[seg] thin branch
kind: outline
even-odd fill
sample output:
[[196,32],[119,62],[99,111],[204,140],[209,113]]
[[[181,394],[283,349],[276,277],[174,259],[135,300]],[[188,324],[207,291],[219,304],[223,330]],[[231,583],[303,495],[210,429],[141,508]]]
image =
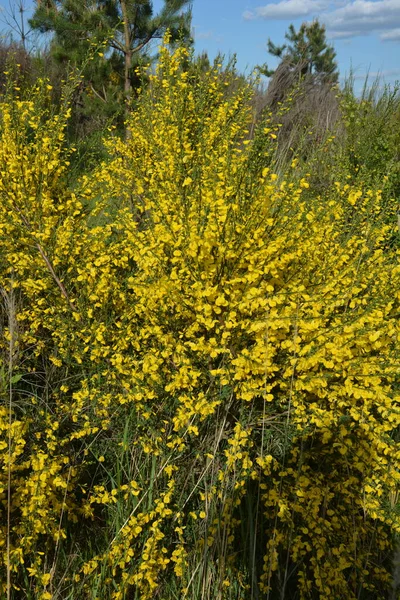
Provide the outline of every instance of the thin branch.
[[67,302],[72,311],[76,311],[76,309],[72,303],[67,292],[65,287],[55,272],[53,267],[50,261],[40,244],[36,241],[36,245],[40,254],[45,262],[47,267],[53,278]]
[[[47,267],[51,275],[58,287],[62,295],[67,302],[71,310],[74,312],[77,310],[72,303],[70,298],[64,285],[59,278],[56,273],[52,265],[50,260],[39,242],[35,240],[35,241],[35,244]],[[24,224],[33,237],[35,239],[34,236],[31,225],[25,216],[18,207],[15,207],[18,213],[19,213]]]
[[[28,37],[32,31],[30,28],[26,29],[25,14],[27,11],[24,0],[19,0],[15,3],[10,0],[9,5],[7,12],[3,14],[2,20],[12,31],[16,33],[19,38],[23,48],[26,52],[26,44]],[[18,11],[19,17],[17,14]]]
[[[107,103],[107,100],[100,95],[95,89],[92,83],[90,83],[90,88],[94,95],[99,98],[102,102]],[[103,92],[104,90],[104,85],[103,87]]]
[[141,43],[136,46],[135,45],[132,49],[132,53],[135,53],[141,51],[152,39],[156,39],[157,37],[156,32],[153,34],[149,34]]

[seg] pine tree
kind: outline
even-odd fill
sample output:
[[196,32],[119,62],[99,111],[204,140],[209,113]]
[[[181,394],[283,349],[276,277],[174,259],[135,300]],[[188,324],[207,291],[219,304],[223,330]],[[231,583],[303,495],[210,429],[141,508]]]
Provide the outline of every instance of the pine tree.
[[188,39],[190,34],[191,10],[191,0],[165,0],[160,11],[155,14],[152,0],[36,0],[36,8],[30,23],[31,27],[43,33],[52,33],[51,52],[58,62],[81,66],[87,55],[90,45],[105,43],[105,50],[88,67],[85,72],[86,79],[94,94],[107,102],[109,90],[117,85],[124,92],[125,98],[129,103],[135,81],[134,68],[138,58],[146,52],[153,40],[162,38],[168,28],[173,42],[179,37]]
[[[334,48],[327,43],[325,27],[316,20],[311,23],[303,23],[297,33],[292,23],[284,37],[290,43],[279,46],[275,45],[269,38],[267,45],[268,52],[272,55],[280,59],[295,68],[300,69],[301,74],[313,76],[316,81],[320,81],[336,83],[338,79],[337,63],[335,62],[336,54]],[[273,75],[275,71],[269,69],[266,64],[259,67],[260,72],[268,77]]]

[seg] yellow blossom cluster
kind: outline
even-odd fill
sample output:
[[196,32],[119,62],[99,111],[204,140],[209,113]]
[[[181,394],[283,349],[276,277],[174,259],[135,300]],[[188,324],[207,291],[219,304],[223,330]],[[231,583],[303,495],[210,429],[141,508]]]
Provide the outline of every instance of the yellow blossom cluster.
[[163,44],[158,65],[128,122],[129,136],[107,139],[108,159],[70,188],[67,177],[69,163],[64,141],[68,110],[53,116],[43,104],[44,83],[33,90],[31,100],[3,100],[0,113],[0,280],[2,295],[0,330],[0,385],[5,401],[0,410],[1,590],[6,591],[8,570],[13,590],[39,598],[68,597],[99,599],[196,597],[194,586],[212,586],[219,599],[256,597],[337,598],[386,598],[390,567],[386,561],[400,524],[396,503],[400,474],[398,360],[400,267],[396,250],[388,243],[397,224],[382,217],[382,190],[356,188],[336,182],[323,197],[314,191],[307,173],[275,173],[271,163],[274,142],[268,118],[249,141],[251,86],[242,84],[230,96],[217,66],[204,74],[190,67],[190,55],[184,47],[172,52]]

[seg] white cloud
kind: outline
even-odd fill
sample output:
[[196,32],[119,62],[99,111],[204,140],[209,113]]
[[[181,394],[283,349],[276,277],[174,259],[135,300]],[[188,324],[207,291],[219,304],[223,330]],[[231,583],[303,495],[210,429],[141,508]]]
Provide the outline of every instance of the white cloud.
[[214,35],[212,31],[210,30],[206,31],[201,31],[197,32],[196,30],[196,39],[198,40],[205,39],[209,39],[213,38]]
[[397,29],[390,30],[383,33],[380,36],[383,41],[400,41],[400,28],[395,28]]
[[325,15],[323,19],[327,27],[330,37],[352,37],[356,35],[365,35],[374,32],[382,32],[382,36],[386,31],[400,26],[400,0],[354,0],[346,5]]
[[[396,69],[391,69],[382,71],[381,75],[384,77],[398,77],[400,74],[400,69],[398,68]],[[378,71],[378,75],[380,74]]]
[[223,38],[222,36],[217,34],[212,30],[201,30],[196,26],[193,27],[195,40],[197,41],[202,40],[211,40],[217,42],[221,42]]
[[242,15],[247,20],[260,18],[265,19],[286,19],[306,17],[326,9],[329,7],[329,0],[281,0],[280,2],[274,3],[270,3],[264,6],[257,7],[254,11],[247,11]]
[[397,78],[400,74],[400,69],[387,69],[389,70],[375,71],[365,71],[365,73],[353,73],[352,76],[353,79],[359,81],[365,81],[368,76],[368,81],[374,80],[378,80],[393,79]]
[[330,30],[327,32],[327,36],[330,40],[337,39],[344,39],[344,40],[360,35],[360,32],[356,30],[350,31],[334,31]]
[[280,0],[280,1],[267,4],[256,8],[252,11],[247,11],[242,15],[246,19],[291,19],[313,17],[318,16],[326,24],[328,37],[332,39],[342,39],[374,33],[378,33],[381,39],[387,41],[400,41],[400,0],[352,0],[348,1],[336,0],[333,5],[329,0]]

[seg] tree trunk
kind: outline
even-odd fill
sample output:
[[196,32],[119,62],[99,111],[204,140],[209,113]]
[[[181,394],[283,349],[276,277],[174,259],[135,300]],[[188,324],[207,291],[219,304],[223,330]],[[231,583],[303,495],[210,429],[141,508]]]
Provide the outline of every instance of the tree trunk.
[[[129,17],[127,7],[126,0],[120,0],[122,14],[124,22],[124,55],[125,59],[124,72],[124,84],[125,106],[125,118],[127,119],[129,112],[129,108],[132,95],[131,77],[130,79],[132,64],[132,48],[129,24]],[[125,132],[126,139],[129,139],[130,135],[129,127],[126,127]]]

